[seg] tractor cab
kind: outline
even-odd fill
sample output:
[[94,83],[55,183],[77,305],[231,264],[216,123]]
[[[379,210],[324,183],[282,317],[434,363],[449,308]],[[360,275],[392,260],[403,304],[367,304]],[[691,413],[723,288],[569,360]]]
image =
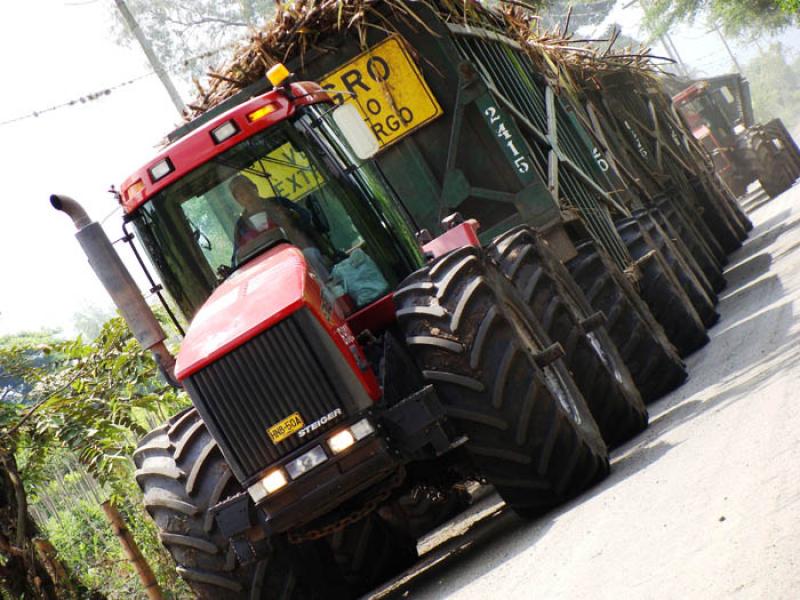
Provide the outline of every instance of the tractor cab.
[[358,145],[360,116],[348,122],[341,115],[353,107],[335,107],[324,93],[309,83],[272,91],[238,107],[171,145],[154,161],[131,178],[123,189],[123,200],[139,236],[169,292],[189,320],[220,284],[256,257],[280,244],[290,244],[301,250],[311,274],[344,317],[387,295],[403,277],[420,264],[421,256],[409,224],[398,210],[398,203],[376,170],[357,156],[353,148]]

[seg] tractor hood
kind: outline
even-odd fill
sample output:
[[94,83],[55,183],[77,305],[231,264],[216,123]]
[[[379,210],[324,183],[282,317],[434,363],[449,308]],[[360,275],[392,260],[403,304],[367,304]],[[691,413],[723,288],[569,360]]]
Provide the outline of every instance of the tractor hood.
[[176,365],[176,378],[182,380],[244,343],[299,308],[304,302],[308,280],[307,264],[301,251],[287,244],[281,244],[244,265],[216,289],[195,316],[183,341]]

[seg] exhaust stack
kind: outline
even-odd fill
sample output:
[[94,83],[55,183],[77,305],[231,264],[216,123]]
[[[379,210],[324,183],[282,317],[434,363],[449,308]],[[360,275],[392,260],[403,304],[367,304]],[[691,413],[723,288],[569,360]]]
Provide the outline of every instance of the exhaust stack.
[[54,194],[50,196],[50,203],[54,208],[67,214],[73,221],[77,229],[75,236],[88,258],[89,263],[114,302],[136,338],[143,347],[151,351],[160,370],[170,384],[177,387],[181,387],[174,375],[175,359],[164,343],[166,336],[161,326],[140,292],[132,277],[99,224],[91,220],[86,212],[78,202],[67,196]]

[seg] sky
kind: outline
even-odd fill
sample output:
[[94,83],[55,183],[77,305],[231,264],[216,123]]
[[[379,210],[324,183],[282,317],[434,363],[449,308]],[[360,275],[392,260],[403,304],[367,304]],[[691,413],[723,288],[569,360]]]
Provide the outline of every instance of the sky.
[[[115,210],[116,203],[106,191],[151,157],[159,140],[180,120],[177,112],[155,76],[150,75],[97,100],[0,126],[0,170],[5,174],[0,204],[0,334],[49,327],[70,328],[73,314],[90,306],[110,307],[110,302],[95,278],[73,236],[75,230],[70,220],[50,207],[49,195],[60,192],[81,201],[93,219],[102,221]],[[78,98],[145,74],[150,71],[138,48],[119,48],[110,36],[109,0],[89,1],[39,0],[6,4],[0,22],[0,55],[2,59],[3,94],[0,103],[0,122]],[[121,237],[119,210],[104,223],[112,240]]]
[[[110,309],[111,303],[89,267],[74,237],[71,220],[49,207],[50,193],[68,194],[83,203],[92,218],[102,221],[113,241],[121,236],[121,214],[107,188],[116,185],[153,155],[159,141],[180,121],[176,111],[155,75],[149,75],[96,100],[0,126],[0,162],[4,176],[0,206],[0,334],[55,327],[71,333],[73,314],[93,307]],[[0,106],[0,123],[90,94],[144,75],[150,70],[139,47],[122,48],[113,41],[109,25],[112,0],[36,0],[6,3],[0,21],[0,53],[3,79]],[[710,75],[732,71],[731,63],[717,37],[705,35],[703,27],[681,28],[673,36],[685,60]],[[635,7],[615,10],[610,19],[623,25],[627,34],[644,36],[635,29],[639,11]],[[781,36],[783,41],[800,52],[800,34],[796,30]],[[732,44],[745,59],[756,51],[754,44]],[[129,250],[125,247],[123,257],[129,259]]]

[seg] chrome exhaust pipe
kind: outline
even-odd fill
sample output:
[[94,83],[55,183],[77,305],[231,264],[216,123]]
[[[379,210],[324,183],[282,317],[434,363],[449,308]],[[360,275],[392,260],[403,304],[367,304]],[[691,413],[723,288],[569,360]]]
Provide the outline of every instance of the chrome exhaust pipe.
[[50,198],[50,203],[55,209],[63,212],[71,218],[77,229],[75,236],[87,257],[90,265],[110,296],[139,343],[145,348],[151,351],[160,370],[170,384],[177,387],[181,387],[174,374],[175,358],[169,351],[164,343],[166,335],[157,319],[141,294],[131,275],[112,245],[99,223],[92,221],[80,203],[68,196],[53,194]]

